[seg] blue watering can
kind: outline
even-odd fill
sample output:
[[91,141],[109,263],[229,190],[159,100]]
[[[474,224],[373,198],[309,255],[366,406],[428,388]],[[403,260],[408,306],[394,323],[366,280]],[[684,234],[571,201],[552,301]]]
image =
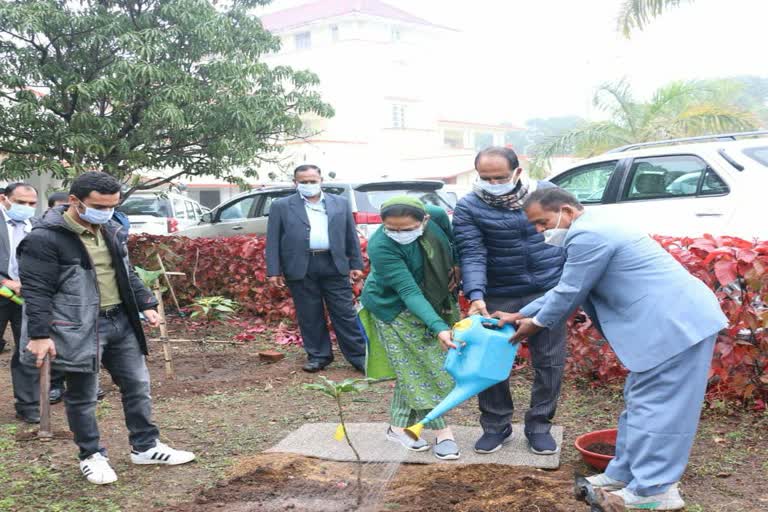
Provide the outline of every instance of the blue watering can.
[[416,424],[405,429],[406,433],[415,440],[419,438],[424,425],[440,417],[451,409],[495,384],[506,380],[512,369],[519,344],[513,344],[508,341],[515,332],[514,326],[508,324],[501,328],[486,327],[486,325],[497,325],[499,321],[477,315],[473,315],[453,325],[454,340],[459,348],[449,350],[443,367],[454,379],[455,387],[426,417]]

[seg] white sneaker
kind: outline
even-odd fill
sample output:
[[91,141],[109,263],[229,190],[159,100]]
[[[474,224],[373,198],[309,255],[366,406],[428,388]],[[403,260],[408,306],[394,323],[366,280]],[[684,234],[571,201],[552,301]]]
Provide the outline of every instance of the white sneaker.
[[156,446],[143,452],[132,451],[130,456],[132,463],[143,465],[155,464],[174,465],[178,465],[187,463],[195,459],[195,455],[191,452],[178,450],[171,448],[160,441],[156,441]]
[[678,485],[674,484],[667,489],[664,493],[652,496],[645,497],[639,496],[626,489],[621,489],[610,494],[618,496],[623,499],[626,510],[650,510],[669,511],[680,510],[684,508],[685,504],[679,493]]
[[80,461],[79,466],[82,473],[87,479],[91,483],[99,485],[109,484],[117,481],[117,475],[109,464],[109,459],[98,452],[84,460]]
[[619,480],[616,480],[608,476],[604,473],[585,478],[595,489],[600,488],[604,489],[607,491],[614,491],[622,489],[627,486],[627,483]]

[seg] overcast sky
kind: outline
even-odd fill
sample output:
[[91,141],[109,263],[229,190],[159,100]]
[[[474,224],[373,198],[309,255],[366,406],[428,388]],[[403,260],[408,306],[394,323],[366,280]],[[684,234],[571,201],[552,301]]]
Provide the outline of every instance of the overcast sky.
[[[457,118],[498,122],[506,120],[522,124],[528,118],[575,114],[593,118],[601,115],[592,110],[591,99],[594,89],[602,82],[627,78],[640,95],[649,95],[656,88],[671,80],[713,78],[739,74],[768,75],[768,0],[699,0],[669,11],[627,40],[615,28],[621,0],[383,0],[434,23],[458,29],[458,49],[454,61],[458,77],[452,87],[443,93],[452,96],[452,111],[443,114]],[[294,0],[277,0],[270,10],[288,1],[292,4],[305,3]]]

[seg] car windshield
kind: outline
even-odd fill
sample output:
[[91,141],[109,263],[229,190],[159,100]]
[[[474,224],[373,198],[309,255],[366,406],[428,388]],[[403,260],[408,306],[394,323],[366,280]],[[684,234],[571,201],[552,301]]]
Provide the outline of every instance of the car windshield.
[[766,167],[768,167],[768,147],[757,147],[744,150],[744,153],[751,158]]
[[172,217],[171,212],[170,201],[166,198],[155,196],[132,196],[127,198],[123,204],[118,209],[126,215],[143,215],[161,217]]
[[[382,203],[393,197],[404,195],[416,197],[425,203],[435,205],[447,210],[453,210],[455,206],[455,201],[449,196],[441,192],[433,190],[401,189],[389,189],[385,190],[357,191],[358,203],[358,208],[363,211],[378,211]],[[367,201],[361,201],[361,194]]]

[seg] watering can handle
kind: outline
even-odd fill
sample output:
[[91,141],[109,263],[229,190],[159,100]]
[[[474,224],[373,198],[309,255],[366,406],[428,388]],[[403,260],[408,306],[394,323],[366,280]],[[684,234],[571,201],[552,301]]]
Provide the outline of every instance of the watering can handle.
[[499,320],[495,318],[487,317],[483,317],[481,322],[484,326],[489,324],[494,326],[498,326]]

